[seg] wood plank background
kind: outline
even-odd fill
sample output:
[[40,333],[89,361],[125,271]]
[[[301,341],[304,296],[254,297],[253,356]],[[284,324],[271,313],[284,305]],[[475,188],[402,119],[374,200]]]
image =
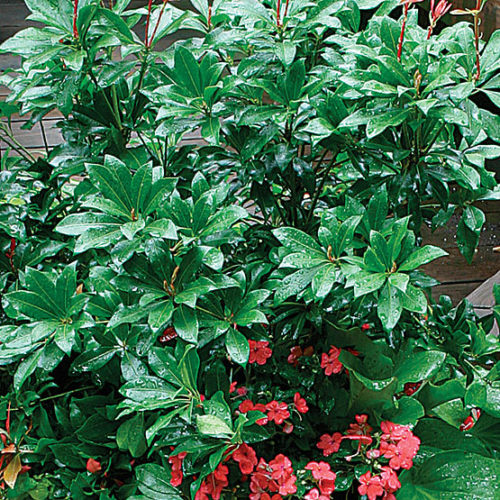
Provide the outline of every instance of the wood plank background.
[[[479,246],[473,264],[469,265],[458,251],[455,238],[458,216],[454,217],[448,226],[433,233],[428,228],[423,228],[424,242],[430,244],[434,244],[445,249],[450,255],[424,267],[426,272],[440,281],[441,285],[435,287],[433,294],[437,297],[441,294],[449,294],[455,303],[468,295],[500,269],[500,253],[494,253],[494,248],[500,246],[500,202],[483,202],[480,206],[487,215],[487,226],[481,236]],[[26,20],[29,12],[22,0],[0,0],[0,42],[27,26],[37,24]],[[42,124],[37,124],[31,131],[22,128],[26,121],[26,117],[15,116],[13,120],[13,130],[18,139],[35,156],[44,153],[44,142],[42,132]],[[490,0],[485,7],[482,26],[486,39],[500,24],[500,0]],[[56,125],[60,115],[55,110],[42,121],[48,147],[58,146],[62,140]],[[18,66],[19,62],[13,57],[6,55],[0,55],[0,71]],[[476,0],[453,0],[453,8],[473,8]],[[186,143],[198,143],[201,139],[196,133],[186,137]],[[189,6],[188,0],[173,0],[178,7],[185,8]],[[131,7],[137,7],[145,3],[145,0],[133,0]],[[0,100],[5,99],[8,91],[0,86]],[[7,146],[0,141],[0,155]],[[457,16],[449,16],[456,22],[464,19]],[[165,44],[173,43],[174,39],[166,40]]]

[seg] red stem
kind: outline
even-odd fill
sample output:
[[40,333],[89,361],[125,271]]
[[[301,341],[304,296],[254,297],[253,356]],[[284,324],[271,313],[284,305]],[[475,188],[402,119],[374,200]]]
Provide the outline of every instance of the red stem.
[[148,46],[148,41],[149,27],[153,0],[149,0],[148,6],[148,10],[146,23],[145,36],[145,44],[147,48]]
[[403,45],[404,36],[407,19],[407,16],[409,7],[409,3],[406,3],[404,7],[404,13],[403,22],[402,26],[399,40],[397,56],[398,62],[401,62],[402,49]]
[[277,27],[280,27],[281,25],[280,14],[281,0],[277,0],[276,17],[277,23]]
[[431,24],[428,29],[427,38],[427,40],[429,40],[432,34],[433,29],[433,25]]
[[74,4],[73,21],[73,35],[76,40],[77,38],[78,40],[79,36],[77,25],[77,21],[78,9],[79,0],[74,0]]
[[284,16],[286,19],[288,12],[289,4],[289,0],[286,0],[286,2]]
[[168,0],[163,0],[163,3],[162,8],[157,21],[151,37],[149,41],[149,45],[148,46],[150,47],[156,35],[159,25],[165,9]]
[[208,11],[208,15],[207,24],[209,30],[211,27],[212,10],[212,6],[210,5],[209,4]]

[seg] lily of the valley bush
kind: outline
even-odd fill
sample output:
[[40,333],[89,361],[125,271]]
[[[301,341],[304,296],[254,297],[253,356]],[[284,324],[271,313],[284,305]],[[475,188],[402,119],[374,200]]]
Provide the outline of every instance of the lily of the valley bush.
[[[0,78],[12,91],[1,107],[0,137],[14,153],[2,155],[0,177],[0,346],[1,498],[32,499],[249,499],[253,500],[354,498],[411,500],[492,499],[498,497],[500,392],[499,345],[492,333],[493,316],[478,318],[468,302],[454,308],[447,296],[434,301],[429,293],[436,282],[419,269],[447,252],[422,243],[421,227],[441,228],[458,213],[457,243],[463,255],[471,262],[485,218],[476,201],[498,199],[498,188],[487,162],[499,155],[500,35],[496,31],[487,44],[480,39],[480,1],[459,24],[445,28],[441,19],[452,7],[446,2],[320,0],[192,1],[191,10],[181,10],[163,0],[131,11],[128,0],[26,0],[32,19],[44,25],[23,30],[0,47],[21,57],[21,68]],[[30,114],[29,127],[56,109],[64,143],[37,156],[17,142],[10,125],[15,113]]]

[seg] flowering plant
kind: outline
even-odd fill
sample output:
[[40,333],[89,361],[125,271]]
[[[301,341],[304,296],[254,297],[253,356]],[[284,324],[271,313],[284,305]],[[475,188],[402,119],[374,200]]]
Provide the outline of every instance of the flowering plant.
[[[129,0],[26,0],[32,19],[45,25],[23,30],[0,47],[21,57],[21,68],[0,78],[12,91],[0,108],[6,119],[0,133],[15,154],[2,157],[0,216],[0,340],[2,444],[0,495],[6,498],[184,499],[207,500],[247,498],[257,500],[346,498],[416,500],[424,498],[495,498],[498,494],[499,344],[492,331],[493,316],[478,318],[467,301],[454,308],[447,296],[435,301],[429,292],[436,283],[419,268],[447,254],[441,248],[421,243],[421,226],[440,227],[458,213],[457,245],[471,261],[486,217],[475,202],[498,199],[498,188],[488,162],[499,154],[499,118],[492,111],[499,102],[498,31],[486,45],[467,21],[448,28],[440,24],[450,4],[431,2],[429,23],[418,24],[419,1],[281,0],[193,1],[187,11],[163,1],[132,9]],[[31,113],[31,125],[56,108],[65,142],[37,158],[15,141],[8,121],[16,112]]]

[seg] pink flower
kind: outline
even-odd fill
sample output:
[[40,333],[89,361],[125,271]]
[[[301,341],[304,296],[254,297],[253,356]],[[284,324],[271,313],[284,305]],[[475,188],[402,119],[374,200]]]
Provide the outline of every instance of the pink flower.
[[294,396],[294,404],[297,411],[303,414],[307,413],[309,410],[305,399],[301,397],[300,393],[296,392]]
[[249,342],[250,351],[249,362],[250,364],[255,363],[259,365],[264,365],[271,356],[273,351],[268,347],[269,343],[268,341],[256,341],[251,339],[247,342]]
[[336,474],[332,472],[328,463],[322,461],[320,462],[309,462],[305,467],[306,470],[310,470],[312,474],[314,479],[318,481],[319,487],[322,495],[329,495],[334,492],[335,486]]
[[321,368],[324,368],[325,372],[327,376],[340,373],[343,367],[342,363],[338,360],[341,350],[333,346],[332,346],[328,354],[323,353],[321,357]]
[[293,473],[292,463],[287,456],[280,454],[275,457],[275,459],[269,462],[269,466],[271,469],[271,478],[277,482],[278,486],[278,491],[280,495],[288,495],[293,494],[297,491],[296,482],[296,477]]
[[343,438],[342,433],[337,432],[332,435],[325,434],[320,437],[320,441],[317,443],[317,447],[321,450],[323,450],[323,455],[326,457],[334,453],[338,452]]
[[274,421],[276,424],[281,425],[288,417],[289,419],[290,414],[288,410],[288,404],[274,400],[267,404],[265,408],[267,411],[267,416],[270,421]]
[[381,422],[381,428],[383,433],[381,437],[380,448],[380,454],[389,459],[389,466],[393,469],[397,470],[401,468],[406,469],[410,469],[413,465],[413,459],[416,455],[420,445],[420,441],[418,437],[414,436],[409,427],[396,424],[387,421]]
[[360,495],[367,495],[369,500],[375,500],[377,496],[383,496],[384,492],[381,479],[379,476],[372,476],[370,471],[368,471],[359,478],[360,485],[358,487],[358,491]]
[[319,490],[316,488],[312,488],[304,497],[305,500],[328,500],[330,499],[330,495],[326,496],[321,494]]

